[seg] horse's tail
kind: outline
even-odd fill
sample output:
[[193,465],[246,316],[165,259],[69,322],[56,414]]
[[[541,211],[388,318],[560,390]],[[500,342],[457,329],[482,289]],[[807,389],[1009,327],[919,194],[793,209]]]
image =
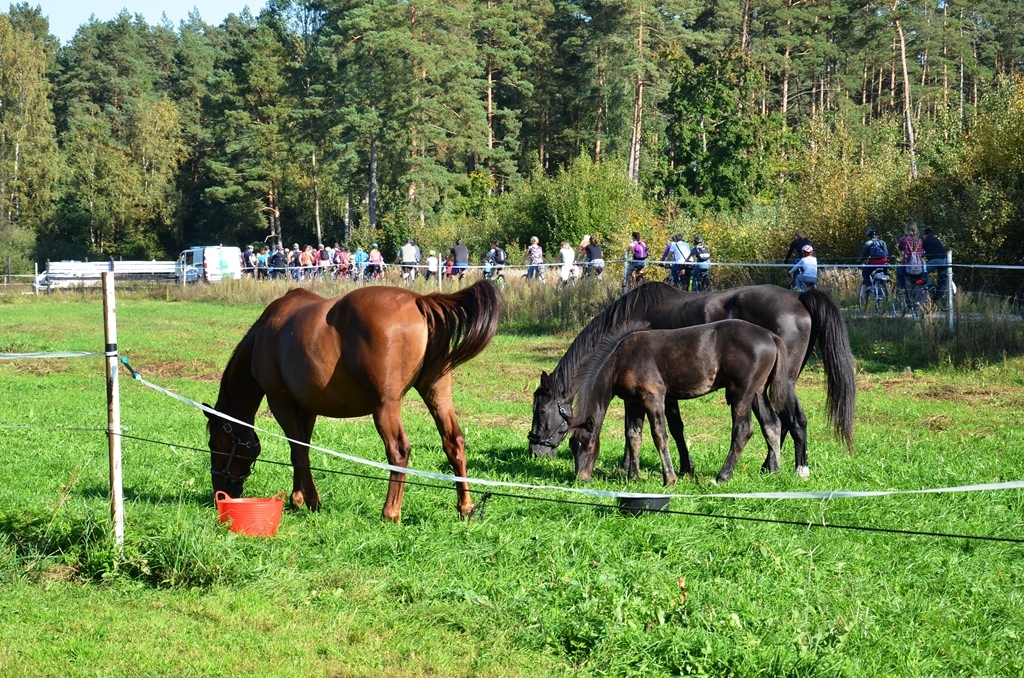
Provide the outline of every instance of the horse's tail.
[[827,380],[826,402],[828,418],[836,435],[842,437],[849,449],[853,450],[853,428],[856,392],[854,361],[846,328],[838,307],[828,295],[816,288],[800,293],[799,299],[812,317],[812,330],[807,354],[803,359],[805,363],[816,341],[820,352]]
[[449,371],[479,354],[488,344],[496,332],[500,313],[497,289],[491,281],[482,280],[457,292],[448,294],[436,292],[419,297],[416,303],[428,326],[428,344],[423,365],[440,368],[440,374]]
[[774,333],[770,333],[776,347],[776,362],[767,384],[770,403],[776,412],[794,412],[796,400],[795,382],[789,378],[789,367],[788,363],[790,359],[786,345],[782,339]]

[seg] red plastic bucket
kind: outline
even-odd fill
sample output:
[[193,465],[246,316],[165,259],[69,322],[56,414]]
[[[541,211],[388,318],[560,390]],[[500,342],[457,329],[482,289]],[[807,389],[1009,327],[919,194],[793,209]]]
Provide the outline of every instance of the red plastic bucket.
[[221,523],[227,522],[229,530],[248,536],[272,536],[276,534],[282,517],[284,492],[280,492],[271,498],[232,498],[224,491],[217,491],[215,497]]

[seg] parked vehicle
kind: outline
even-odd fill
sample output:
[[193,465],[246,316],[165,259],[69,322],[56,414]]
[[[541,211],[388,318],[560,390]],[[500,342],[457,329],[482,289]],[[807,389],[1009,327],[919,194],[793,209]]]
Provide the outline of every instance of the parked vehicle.
[[184,276],[184,282],[196,282],[201,280],[207,282],[215,282],[225,279],[241,279],[242,273],[241,251],[239,247],[219,246],[196,246],[185,250],[179,255],[175,274],[179,284]]

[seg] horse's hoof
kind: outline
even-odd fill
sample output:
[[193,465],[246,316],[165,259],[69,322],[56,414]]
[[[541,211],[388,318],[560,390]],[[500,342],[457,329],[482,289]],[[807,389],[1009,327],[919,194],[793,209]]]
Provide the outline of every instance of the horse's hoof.
[[716,484],[723,484],[729,482],[731,478],[731,474],[727,475],[720,474],[715,479]]
[[803,478],[809,478],[810,474],[809,466],[798,466],[796,469],[796,473],[798,477]]

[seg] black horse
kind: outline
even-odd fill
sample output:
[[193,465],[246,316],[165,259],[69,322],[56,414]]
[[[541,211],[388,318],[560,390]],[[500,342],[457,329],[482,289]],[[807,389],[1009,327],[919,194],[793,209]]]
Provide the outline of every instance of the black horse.
[[796,397],[792,382],[788,380],[786,347],[777,334],[742,320],[726,320],[708,324],[673,330],[637,331],[646,326],[629,323],[610,333],[582,370],[569,446],[575,456],[577,477],[589,481],[599,449],[597,444],[606,412],[614,395],[620,397],[625,404],[626,442],[630,478],[637,476],[640,441],[645,414],[650,423],[652,438],[660,454],[664,485],[675,485],[676,478],[667,444],[666,423],[678,447],[681,473],[690,475],[695,471],[684,438],[678,400],[695,398],[723,388],[732,412],[731,449],[716,480],[728,481],[752,433],[751,412],[756,415],[769,449],[763,471],[778,471],[782,424],[776,411],[791,411]]
[[[746,286],[713,293],[691,294],[663,283],[648,283],[619,298],[593,319],[576,338],[551,374],[542,371],[539,386],[534,394],[533,421],[529,439],[531,451],[536,456],[554,457],[556,449],[567,433],[572,414],[571,403],[579,388],[579,371],[607,334],[626,322],[647,321],[653,329],[677,329],[728,319],[742,319],[769,330],[779,336],[787,347],[789,381],[794,385],[817,342],[827,381],[827,414],[834,431],[853,450],[853,426],[856,390],[853,358],[845,326],[838,308],[828,295],[818,289],[798,292],[771,285]],[[782,440],[789,433],[794,441],[797,472],[801,475],[809,474],[807,458],[806,416],[796,399],[790,411],[779,411],[782,424]]]

